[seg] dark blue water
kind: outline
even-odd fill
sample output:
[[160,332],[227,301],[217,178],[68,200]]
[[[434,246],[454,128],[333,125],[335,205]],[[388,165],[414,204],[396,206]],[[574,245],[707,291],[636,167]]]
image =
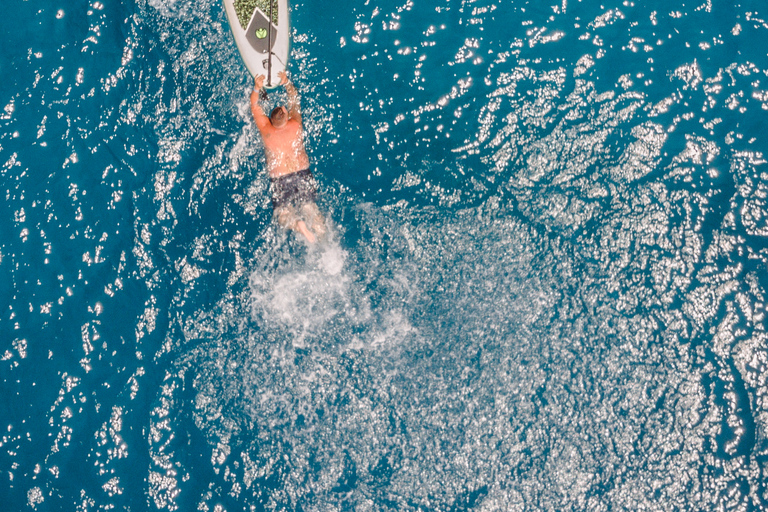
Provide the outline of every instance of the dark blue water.
[[261,144],[248,113],[249,82],[218,1],[153,0],[81,2],[7,1],[0,36],[0,370],[0,500],[7,511],[510,511],[765,510],[768,505],[768,337],[765,320],[768,279],[768,140],[768,11],[765,2],[551,2],[444,0],[294,2],[291,71],[302,95],[308,150],[321,186],[321,206],[333,223],[331,239],[313,249],[273,225]]

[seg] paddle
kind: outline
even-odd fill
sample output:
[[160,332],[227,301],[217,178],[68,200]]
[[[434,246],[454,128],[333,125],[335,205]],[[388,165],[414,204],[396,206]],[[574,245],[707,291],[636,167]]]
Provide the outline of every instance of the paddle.
[[[270,86],[272,85],[271,79],[272,61],[272,29],[273,21],[274,19],[273,14],[274,2],[273,0],[269,0],[270,4],[269,20],[268,27],[268,74],[267,81]],[[266,99],[266,91],[263,98]]]

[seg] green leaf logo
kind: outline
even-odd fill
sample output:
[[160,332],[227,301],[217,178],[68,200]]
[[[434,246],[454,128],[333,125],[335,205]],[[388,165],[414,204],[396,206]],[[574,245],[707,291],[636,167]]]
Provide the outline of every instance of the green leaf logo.
[[255,34],[258,39],[263,39],[267,37],[268,33],[268,32],[265,28],[261,28],[257,30],[256,30]]

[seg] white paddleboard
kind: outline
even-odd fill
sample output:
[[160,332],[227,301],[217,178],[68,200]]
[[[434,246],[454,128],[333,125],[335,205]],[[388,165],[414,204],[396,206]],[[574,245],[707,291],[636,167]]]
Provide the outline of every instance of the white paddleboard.
[[289,53],[290,29],[288,0],[270,0],[256,0],[223,0],[229,24],[236,43],[243,60],[252,76],[265,75],[264,87],[271,88],[278,86],[280,81],[277,73],[286,70]]

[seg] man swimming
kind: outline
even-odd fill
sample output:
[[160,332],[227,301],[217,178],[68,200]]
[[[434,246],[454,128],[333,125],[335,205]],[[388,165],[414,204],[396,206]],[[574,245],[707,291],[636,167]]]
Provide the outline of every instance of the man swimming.
[[279,76],[288,94],[288,106],[280,106],[272,110],[268,118],[259,103],[265,76],[261,75],[256,77],[250,98],[252,114],[264,142],[268,170],[271,184],[273,209],[279,225],[287,229],[298,231],[311,243],[315,243],[318,238],[322,238],[325,232],[325,222],[316,205],[316,187],[303,141],[302,119],[299,108],[299,98],[295,87],[288,79],[285,72],[280,72]]

